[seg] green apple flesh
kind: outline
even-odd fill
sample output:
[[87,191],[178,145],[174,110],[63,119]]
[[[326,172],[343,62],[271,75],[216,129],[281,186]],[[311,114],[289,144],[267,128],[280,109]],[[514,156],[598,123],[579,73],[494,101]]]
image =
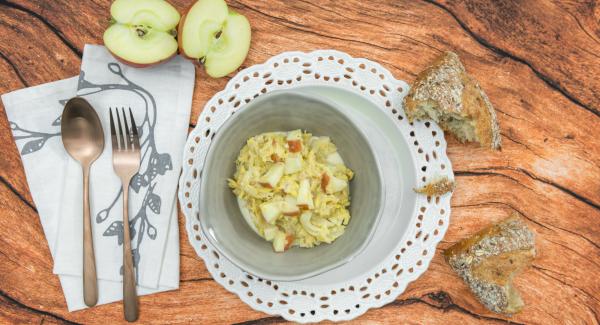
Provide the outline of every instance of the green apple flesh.
[[110,13],[115,22],[106,30],[103,37],[105,45],[115,57],[128,64],[141,67],[159,63],[175,55],[178,48],[178,44],[175,38],[175,29],[180,19],[180,15],[174,7],[164,0],[115,0],[111,6]]
[[233,10],[229,10],[224,0],[199,0],[194,4],[183,18],[179,28],[179,43],[181,53],[190,58],[197,59],[204,63],[207,74],[216,78],[224,76],[234,71],[242,64],[246,57],[250,46],[251,33],[250,24],[246,18]]

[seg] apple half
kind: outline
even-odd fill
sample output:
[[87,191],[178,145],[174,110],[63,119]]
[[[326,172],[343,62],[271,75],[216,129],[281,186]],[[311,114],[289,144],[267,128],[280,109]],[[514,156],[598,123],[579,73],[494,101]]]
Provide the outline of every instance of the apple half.
[[246,57],[250,47],[251,29],[248,20],[242,15],[228,8],[224,0],[198,0],[182,18],[178,30],[178,38],[180,53],[188,58],[197,60],[203,63],[209,76],[216,78],[225,76],[240,67]]
[[160,63],[170,58],[176,54],[178,49],[178,43],[176,39],[176,28],[180,19],[180,15],[176,9],[166,1],[162,0],[115,0],[111,6],[110,11],[113,23],[105,32],[103,38],[105,46],[120,62],[136,67],[145,67]]

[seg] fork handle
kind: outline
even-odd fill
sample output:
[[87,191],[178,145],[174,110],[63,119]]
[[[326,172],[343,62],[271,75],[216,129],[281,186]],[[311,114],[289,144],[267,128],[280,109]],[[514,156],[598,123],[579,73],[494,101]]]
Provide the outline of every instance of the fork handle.
[[137,321],[139,314],[139,308],[136,290],[136,285],[131,244],[128,210],[128,199],[129,181],[124,181],[123,184],[123,298],[125,319],[130,322]]
[[89,193],[89,173],[90,169],[89,165],[82,166],[83,176],[83,285],[84,301],[87,306],[91,307],[96,305],[98,298],[97,280],[96,273],[95,256],[93,246],[93,241],[90,216]]

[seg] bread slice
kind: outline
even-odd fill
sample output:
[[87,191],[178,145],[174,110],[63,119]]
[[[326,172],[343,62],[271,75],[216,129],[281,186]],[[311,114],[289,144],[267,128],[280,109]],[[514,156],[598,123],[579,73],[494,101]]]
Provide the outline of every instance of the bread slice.
[[439,196],[449,192],[453,191],[455,187],[455,183],[445,176],[435,178],[420,188],[414,189],[415,192],[429,196]]
[[433,64],[419,74],[404,100],[404,109],[409,121],[431,119],[438,123],[442,129],[453,134],[462,142],[478,142],[484,147],[499,150],[501,146],[501,138],[494,108],[476,80],[468,75],[457,54],[448,51],[436,59]]
[[535,239],[533,233],[518,215],[514,215],[499,223],[485,229],[447,249],[444,253],[445,258],[452,268],[468,285],[477,298],[490,310],[494,312],[509,315],[519,312],[524,304],[519,294],[512,284],[513,278],[525,268],[529,266],[535,256]]

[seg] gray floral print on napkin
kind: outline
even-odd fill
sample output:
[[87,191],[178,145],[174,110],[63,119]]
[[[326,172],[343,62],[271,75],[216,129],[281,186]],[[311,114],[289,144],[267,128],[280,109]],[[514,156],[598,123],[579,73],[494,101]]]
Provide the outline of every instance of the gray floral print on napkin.
[[[161,197],[153,191],[156,185],[156,178],[173,169],[171,157],[168,153],[161,153],[157,150],[155,142],[155,132],[157,109],[155,100],[152,94],[142,87],[128,79],[123,73],[121,67],[118,63],[109,63],[106,68],[112,73],[119,76],[123,83],[95,84],[85,79],[85,71],[81,71],[78,83],[78,96],[85,97],[92,94],[114,90],[120,90],[130,92],[143,100],[145,113],[143,120],[138,127],[141,145],[142,159],[140,170],[133,178],[129,188],[138,193],[143,193],[144,197],[140,208],[130,220],[130,229],[132,241],[135,243],[132,250],[136,272],[136,279],[139,279],[138,268],[143,241],[146,236],[154,241],[159,231],[150,221],[149,214],[159,216],[161,209]],[[51,138],[60,136],[60,119],[63,107],[68,99],[63,99],[58,101],[59,113],[58,117],[48,123],[48,130],[41,131],[35,131],[24,128],[14,121],[9,121],[16,143],[22,143],[20,151],[23,159],[28,155],[43,149],[46,142]],[[123,222],[117,220],[107,225],[103,233],[104,237],[114,237],[118,245],[123,245]],[[109,217],[122,194],[122,190],[120,188],[109,205],[96,214],[95,219],[97,224],[103,224]],[[119,272],[123,273],[122,265]]]

